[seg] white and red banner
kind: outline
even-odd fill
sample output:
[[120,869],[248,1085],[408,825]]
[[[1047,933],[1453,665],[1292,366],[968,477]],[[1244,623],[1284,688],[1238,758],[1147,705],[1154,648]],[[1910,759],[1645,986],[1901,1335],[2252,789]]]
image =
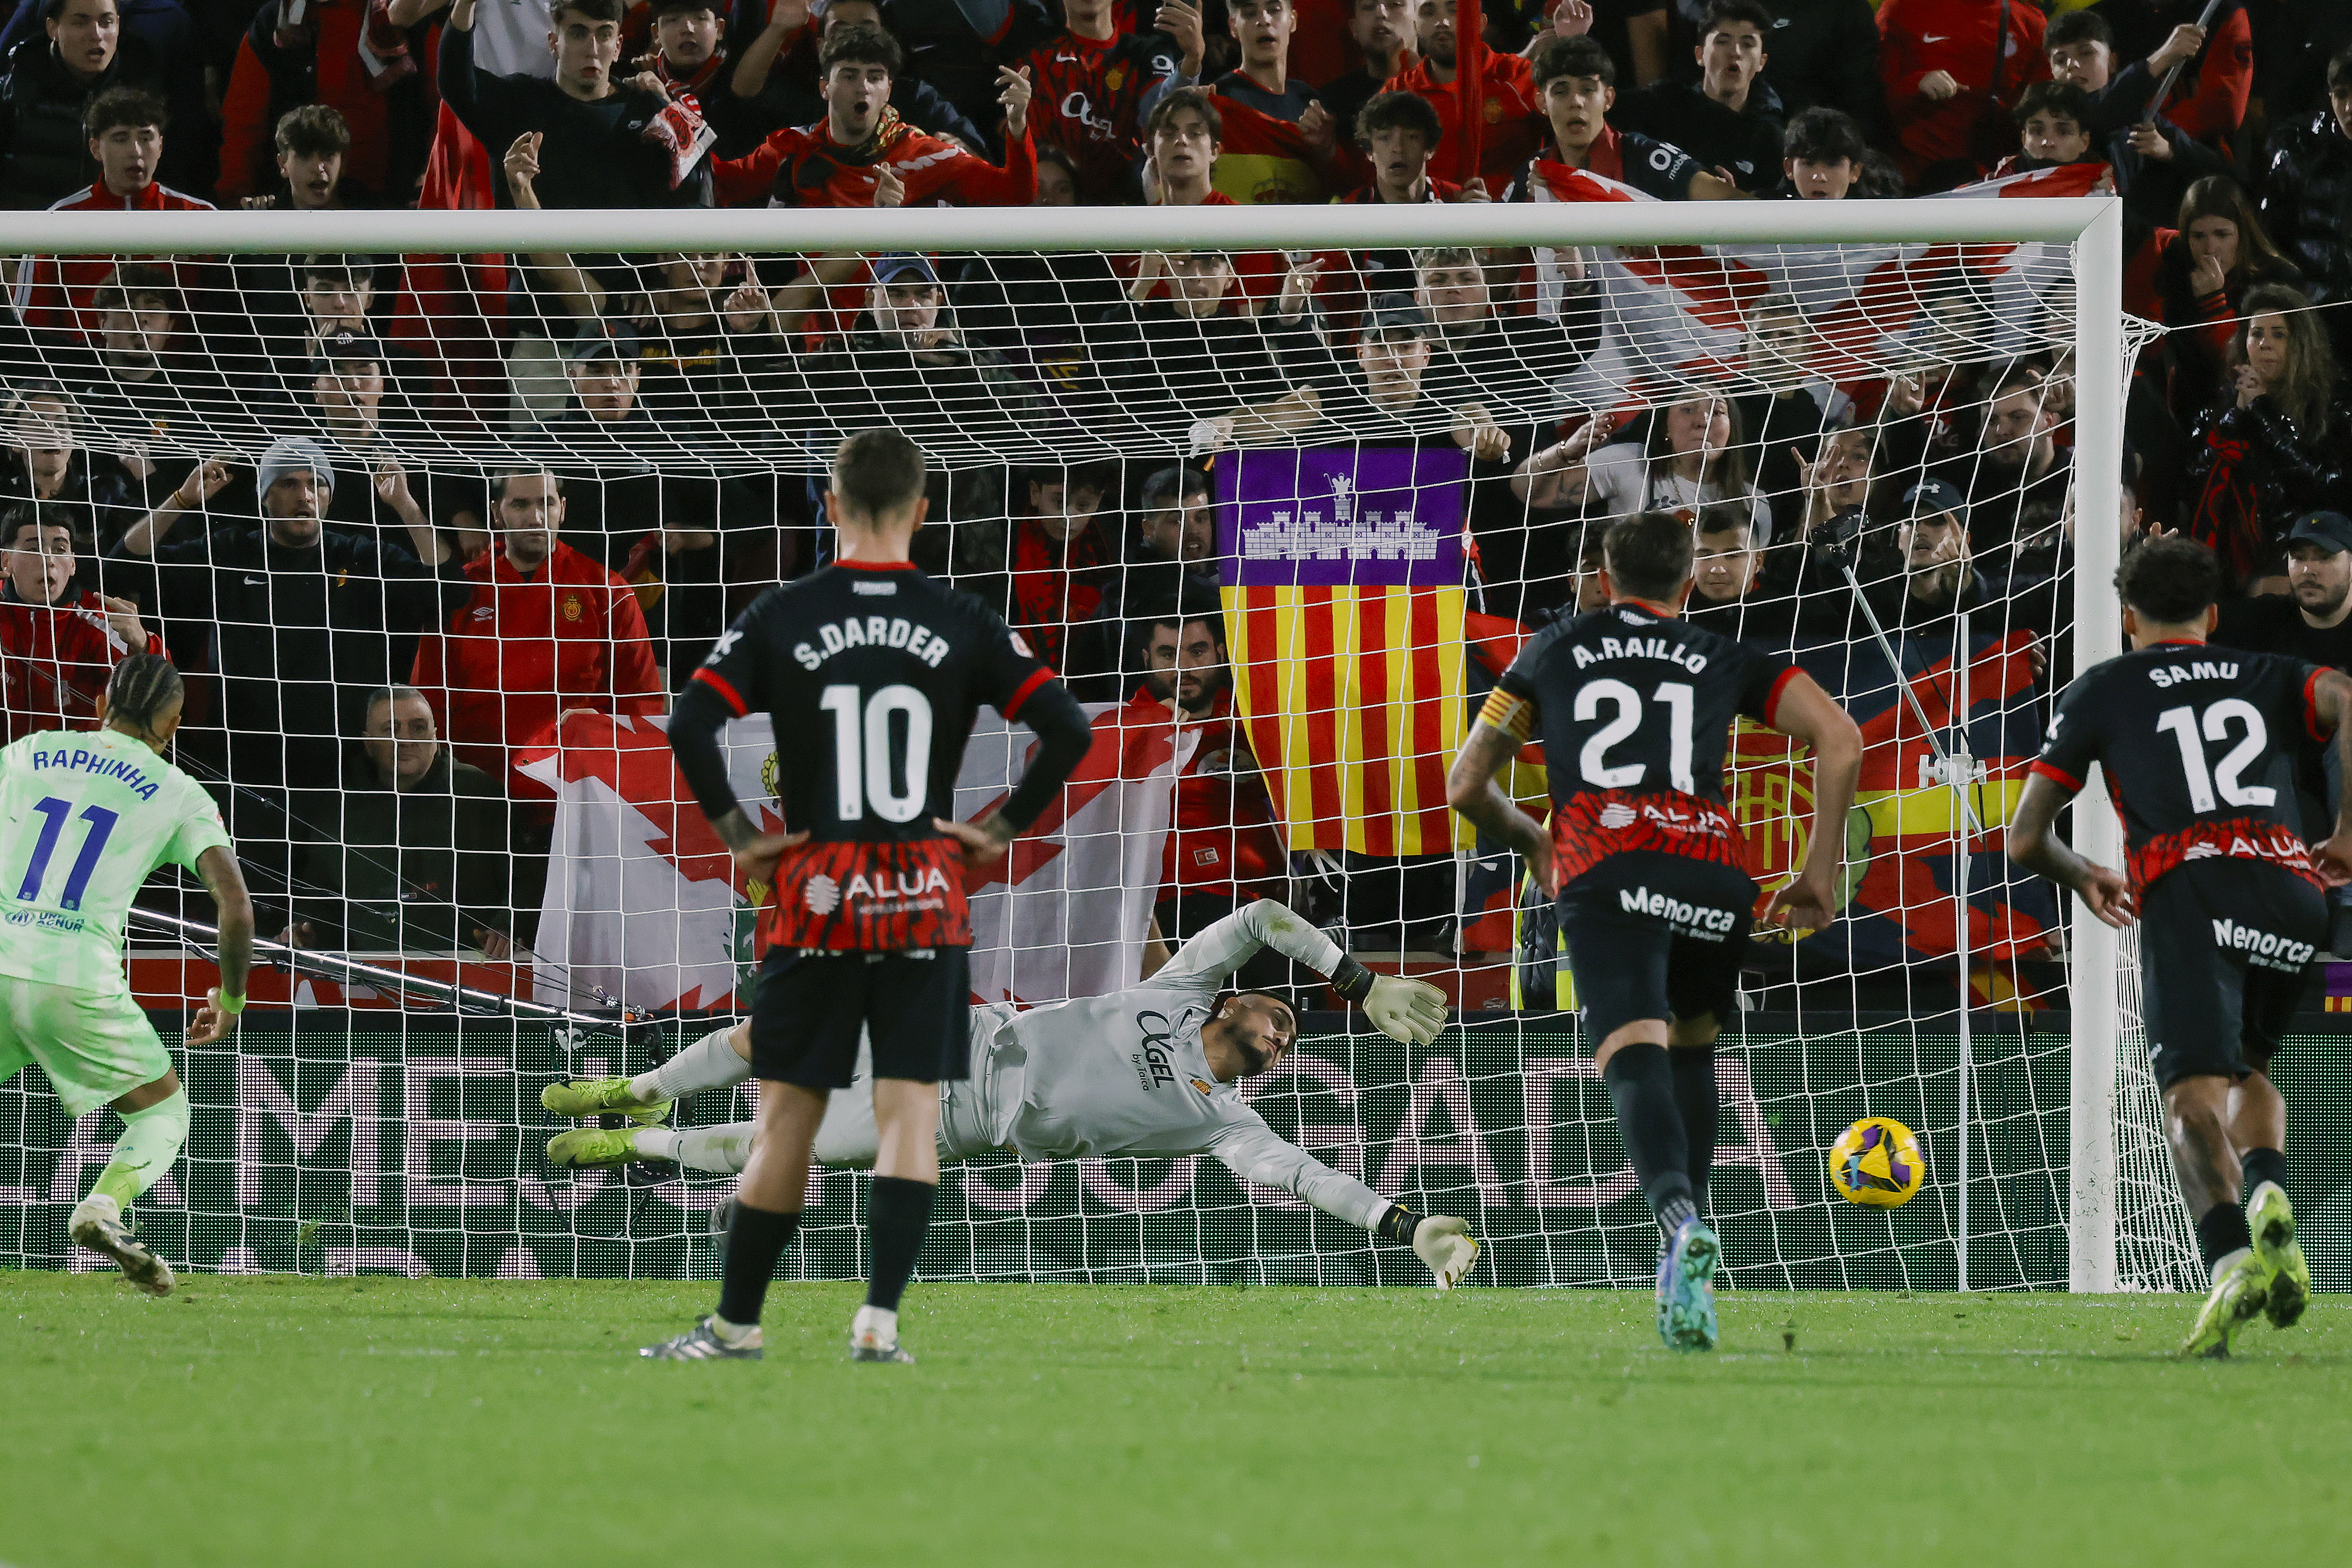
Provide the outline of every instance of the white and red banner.
[[[1556,388],[1572,405],[1605,409],[1645,404],[1675,389],[1789,374],[1842,383],[1906,373],[1928,363],[1982,359],[2072,343],[2072,265],[2066,246],[2036,242],[1958,244],[1891,243],[1593,247],[1573,253],[1540,248],[1534,254],[1540,307],[1548,315],[1570,307],[1562,292],[1580,267],[1597,267],[1603,335],[1592,356]],[[2104,165],[2084,163],[2005,176],[1923,199],[2023,199],[2088,194],[2107,174]],[[1656,199],[1620,181],[1538,160],[1531,198],[1549,202],[1649,202]],[[1774,298],[1793,302],[1810,331],[1801,347],[1759,346],[1756,316],[1758,306]]]
[[[553,845],[537,943],[537,998],[560,1005],[593,1006],[598,991],[642,1010],[699,1009],[728,1007],[755,961],[751,944],[755,906],[671,759],[664,720],[577,713],[563,723],[561,742],[524,750],[516,767],[556,798]],[[972,919],[971,983],[976,999],[1039,1003],[1115,989],[1137,980],[1172,816],[1174,776],[1197,744],[1199,731],[1153,720],[1133,705],[1090,708],[1097,742],[1061,797],[994,867],[968,880]],[[970,821],[1003,798],[1024,768],[1033,743],[1027,730],[985,713],[975,728],[957,782],[956,814]],[[782,829],[774,800],[776,747],[768,720],[760,716],[730,724],[722,736],[735,792],[765,831]]]

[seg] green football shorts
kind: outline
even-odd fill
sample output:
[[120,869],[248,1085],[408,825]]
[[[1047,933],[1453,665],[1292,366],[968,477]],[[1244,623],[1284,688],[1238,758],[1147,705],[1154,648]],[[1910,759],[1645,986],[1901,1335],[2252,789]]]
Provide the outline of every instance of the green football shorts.
[[79,1117],[166,1074],[173,1064],[151,1023],[127,989],[110,993],[92,992],[0,975],[0,1082],[5,1082],[31,1062],[44,1069],[68,1117]]

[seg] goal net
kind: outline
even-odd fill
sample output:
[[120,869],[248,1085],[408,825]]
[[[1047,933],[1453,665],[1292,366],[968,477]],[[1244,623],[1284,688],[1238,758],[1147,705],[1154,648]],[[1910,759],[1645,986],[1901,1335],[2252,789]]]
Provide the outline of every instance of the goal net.
[[[2169,1182],[2126,961],[2100,928],[2006,865],[2000,833],[2064,678],[2115,647],[2125,320],[2114,207],[2042,176],[1921,203],[1659,204],[1580,174],[1493,207],[819,212],[45,215],[10,229],[16,313],[7,329],[8,574],[48,641],[7,646],[10,733],[84,724],[110,660],[152,638],[191,677],[177,762],[216,792],[273,940],[239,1037],[184,1059],[196,1116],[186,1159],[139,1207],[161,1251],[196,1269],[673,1276],[715,1270],[710,1218],[730,1178],[659,1166],[554,1172],[538,1091],[557,1079],[640,1071],[748,1008],[756,904],[669,766],[667,702],[761,588],[832,559],[824,476],[844,434],[895,424],[930,462],[921,564],[997,608],[1089,705],[1097,744],[1061,800],[973,894],[975,998],[1033,1006],[1135,985],[1169,948],[1249,898],[1281,898],[1368,964],[1444,987],[1459,1020],[1431,1050],[1397,1046],[1271,954],[1242,980],[1292,989],[1308,1016],[1302,1047],[1244,1091],[1278,1132],[1412,1207],[1469,1217],[1492,1284],[1638,1285],[1654,1272],[1654,1235],[1591,1065],[1553,926],[1510,857],[1445,810],[1444,775],[1485,692],[1542,618],[1593,603],[1605,524],[1643,508],[1686,515],[1700,544],[1695,615],[1802,664],[1858,718],[1868,746],[1836,927],[1753,941],[1718,1060],[1724,1111],[1711,1202],[1738,1286],[2170,1288],[2194,1254]],[[1425,1279],[1412,1256],[1198,1157],[1117,1156],[1026,1166],[1003,1154],[950,1171],[922,1270],[928,1277],[1369,1283]],[[69,1265],[64,1218],[112,1134],[103,1115],[70,1124],[32,1071],[0,1088],[0,1260]],[[1740,732],[1725,781],[1762,887],[1792,875],[1811,825],[1809,760],[1767,731]],[[167,871],[134,928],[131,985],[160,1013],[205,988],[209,905]],[[1907,1207],[1858,1208],[1829,1187],[1825,1151],[1865,1113],[1919,1132],[1927,1179]],[[789,1270],[858,1272],[866,1178],[820,1175]],[[988,715],[964,758],[957,810],[983,810],[1020,772],[1028,737]],[[727,737],[738,793],[772,816],[778,737],[756,716]],[[2073,814],[2074,841],[2112,862],[2116,825],[2095,789]],[[749,1085],[678,1106],[679,1126],[749,1118]],[[1539,810],[1548,759],[1529,748],[1509,786]]]

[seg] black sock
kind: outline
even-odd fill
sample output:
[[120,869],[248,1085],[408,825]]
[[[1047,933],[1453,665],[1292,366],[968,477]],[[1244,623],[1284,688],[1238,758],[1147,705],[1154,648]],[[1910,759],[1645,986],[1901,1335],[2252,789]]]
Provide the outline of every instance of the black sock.
[[1688,1146],[1687,1169],[1697,1211],[1706,1212],[1708,1182],[1718,1134],[1720,1103],[1714,1047],[1702,1048],[1679,1048],[1668,1050],[1676,1099]]
[[929,1225],[937,1191],[936,1185],[907,1178],[878,1176],[874,1177],[870,1215],[873,1262],[866,1305],[896,1312],[913,1269]]
[[791,1240],[803,1216],[798,1212],[775,1212],[754,1207],[739,1199],[735,1202],[729,1231],[718,1315],[730,1323],[747,1326],[760,1322],[764,1296],[782,1252]]
[[2198,1221],[2197,1228],[2203,1259],[2209,1269],[2221,1259],[2252,1245],[2250,1227],[2243,1209],[2237,1203],[2222,1203],[2213,1207]]
[[2246,1195],[2250,1198],[2254,1189],[2264,1182],[2273,1182],[2284,1189],[2287,1182],[2288,1168],[2286,1155],[2279,1149],[2257,1147],[2242,1151],[2241,1157]]
[[1675,1074],[1665,1047],[1648,1042],[1622,1046],[1611,1058],[1602,1074],[1614,1103],[1617,1120],[1634,1170],[1664,1231],[1669,1235],[1697,1212],[1690,1176],[1688,1142],[1676,1100]]

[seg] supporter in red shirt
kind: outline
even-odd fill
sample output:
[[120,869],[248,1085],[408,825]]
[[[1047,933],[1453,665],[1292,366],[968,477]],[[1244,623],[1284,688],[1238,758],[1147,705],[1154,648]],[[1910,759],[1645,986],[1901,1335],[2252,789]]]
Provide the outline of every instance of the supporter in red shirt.
[[0,519],[0,700],[5,700],[5,741],[43,730],[98,728],[96,705],[119,661],[131,653],[163,653],[162,640],[147,632],[129,601],[102,597],[80,587],[70,530],[61,516],[54,518],[37,504],[19,504]]
[[1019,64],[1028,74],[1042,104],[1034,134],[1039,146],[1063,149],[1076,166],[1079,200],[1086,204],[1110,204],[1130,200],[1134,166],[1142,148],[1142,105],[1149,89],[1179,72],[1180,45],[1159,32],[1121,35],[1116,27],[1114,0],[1065,0],[1067,31],[1031,52]]
[[1224,648],[1216,617],[1203,607],[1186,606],[1155,619],[1141,630],[1142,684],[1130,701],[1129,723],[1175,723],[1202,730],[1191,757],[1178,774],[1174,819],[1163,854],[1160,894],[1154,915],[1164,939],[1178,942],[1247,902],[1267,894],[1283,873],[1286,859],[1258,768],[1234,711]]
[[846,26],[828,31],[819,57],[828,116],[822,123],[778,131],[744,158],[712,162],[719,201],[728,205],[849,206],[915,204],[1027,205],[1035,199],[1035,148],[1026,125],[1032,82],[1024,71],[1000,68],[1007,162],[1001,169],[952,142],[909,127],[889,105],[893,80],[904,70],[903,54],[895,38],[877,28]]
[[1468,40],[1467,47],[1477,52],[1480,80],[1477,167],[1465,164],[1469,144],[1463,129],[1459,80],[1462,45],[1456,37],[1456,0],[1419,0],[1414,18],[1419,62],[1387,83],[1388,89],[1414,92],[1430,101],[1442,126],[1431,167],[1434,175],[1481,193],[1501,190],[1540,144],[1545,126],[1528,61],[1517,55],[1497,53],[1480,40]]
[[1979,179],[2006,149],[2010,115],[2026,87],[2050,74],[2042,46],[2046,21],[2039,7],[2017,0],[1885,0],[1878,12],[1882,74],[1897,136],[1897,162],[1915,190],[1939,191]]
[[412,683],[425,693],[456,756],[501,780],[508,777],[508,754],[575,710],[653,716],[664,710],[663,686],[636,595],[619,577],[558,538],[565,510],[561,480],[539,470],[502,473],[492,481],[496,548],[465,568],[477,587],[457,612],[419,643]]
[[1053,471],[1029,480],[1030,516],[1016,520],[1007,558],[1010,579],[1006,622],[1027,638],[1045,665],[1059,671],[1072,627],[1093,618],[1102,605],[1108,579],[1115,570],[1116,549],[1102,507],[1111,487],[1109,476],[1093,470]]
[[[112,88],[94,97],[83,113],[89,152],[101,167],[99,179],[88,189],[53,204],[50,211],[209,211],[212,204],[159,183],[156,176],[163,156],[168,110],[162,98],[136,88]],[[67,330],[95,339],[94,322],[87,319],[93,296],[116,267],[112,257],[36,257],[17,287],[19,311],[28,325]]]

